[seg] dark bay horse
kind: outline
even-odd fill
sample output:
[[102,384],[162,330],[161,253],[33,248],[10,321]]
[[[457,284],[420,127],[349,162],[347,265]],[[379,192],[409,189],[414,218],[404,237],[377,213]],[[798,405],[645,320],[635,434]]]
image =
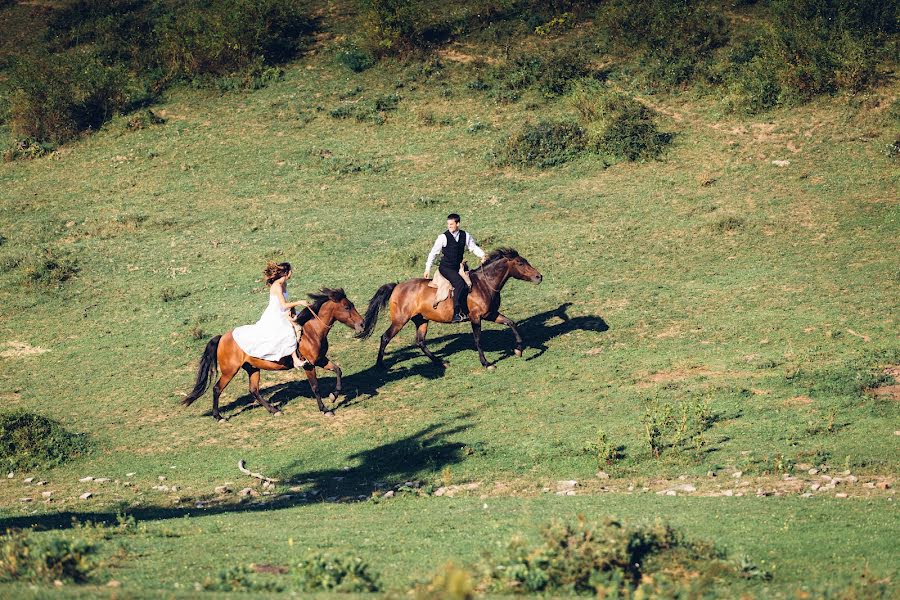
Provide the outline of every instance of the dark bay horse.
[[[447,362],[442,361],[427,348],[425,341],[429,321],[450,323],[453,315],[453,299],[448,299],[439,304],[437,308],[433,307],[437,290],[429,286],[429,279],[417,278],[398,283],[390,283],[379,288],[370,301],[366,313],[363,331],[356,337],[365,338],[370,336],[377,322],[379,314],[389,301],[391,324],[382,336],[376,364],[383,369],[385,347],[411,319],[417,328],[416,344],[428,358],[441,367],[447,366]],[[467,299],[474,340],[483,367],[492,367],[485,357],[480,342],[482,320],[488,320],[509,326],[515,337],[516,343],[515,354],[522,357],[523,341],[513,321],[499,312],[501,299],[500,291],[507,281],[512,278],[539,284],[543,276],[512,248],[500,248],[490,253],[482,266],[469,272],[473,284]]]
[[[319,293],[308,294],[312,302],[311,308],[305,308],[296,315],[296,321],[304,326],[300,346],[300,353],[310,364],[305,371],[320,411],[327,415],[333,415],[332,411],[325,408],[319,390],[315,367],[323,368],[334,372],[336,377],[336,389],[330,396],[331,401],[336,400],[342,389],[342,373],[340,367],[327,357],[328,345],[327,335],[336,320],[359,332],[363,332],[363,319],[342,289],[323,288]],[[249,375],[249,388],[256,401],[273,414],[281,414],[259,392],[260,370],[284,370],[292,368],[290,355],[277,362],[255,358],[244,353],[234,340],[231,332],[211,338],[201,358],[193,390],[183,399],[182,404],[186,406],[191,404],[206,392],[217,369],[222,373],[213,387],[213,407],[212,416],[218,421],[223,420],[219,410],[219,397],[224,389],[242,367]]]

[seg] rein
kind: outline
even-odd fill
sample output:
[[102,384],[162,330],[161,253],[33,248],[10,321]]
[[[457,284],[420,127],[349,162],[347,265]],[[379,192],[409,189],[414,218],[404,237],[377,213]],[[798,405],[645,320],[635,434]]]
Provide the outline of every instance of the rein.
[[330,328],[334,325],[334,323],[330,324],[326,324],[324,320],[320,318],[317,314],[313,309],[312,306],[308,306],[306,307],[315,318],[321,322],[326,329],[326,331],[331,329]]

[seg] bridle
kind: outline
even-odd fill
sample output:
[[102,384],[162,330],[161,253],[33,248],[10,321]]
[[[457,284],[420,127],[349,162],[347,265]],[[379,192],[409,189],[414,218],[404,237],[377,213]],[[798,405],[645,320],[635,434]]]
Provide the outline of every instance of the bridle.
[[326,331],[333,327],[334,323],[328,324],[322,319],[318,315],[312,307],[313,306],[306,306],[305,308],[309,310],[313,317],[320,321],[326,329]]

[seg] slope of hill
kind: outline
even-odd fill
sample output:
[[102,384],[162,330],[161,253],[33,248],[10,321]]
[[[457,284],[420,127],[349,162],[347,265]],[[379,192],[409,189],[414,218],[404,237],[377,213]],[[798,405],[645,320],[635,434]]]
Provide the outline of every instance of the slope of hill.
[[[519,531],[530,537],[550,518],[645,521],[663,517],[693,538],[712,540],[763,565],[774,578],[741,580],[733,589],[761,595],[842,589],[866,571],[874,590],[896,590],[894,485],[897,462],[898,246],[897,159],[885,151],[897,133],[897,84],[888,82],[857,96],[836,95],[750,117],[724,111],[714,93],[649,94],[614,80],[615,86],[657,113],[656,124],[674,140],[658,161],[613,161],[589,152],[548,170],[495,165],[490,151],[524,123],[575,117],[571,102],[526,91],[520,101],[499,103],[474,83],[499,50],[477,36],[451,42],[426,59],[386,60],[358,74],[335,59],[350,18],[343,3],[327,3],[316,45],[262,90],[224,93],[173,87],[152,109],[163,124],[122,116],[41,159],[0,164],[0,397],[5,407],[48,415],[97,442],[94,452],[56,469],[14,474],[0,483],[0,527],[63,528],[65,535],[88,535],[69,526],[72,518],[114,521],[117,510],[140,521],[124,555],[106,562],[125,589],[187,594],[220,568],[256,563],[289,564],[309,547],[356,553],[381,574],[387,590],[404,590],[450,560],[465,565]],[[431,325],[429,345],[452,366],[440,372],[415,348],[411,325],[388,347],[388,372],[373,369],[377,338],[359,342],[341,325],[331,331],[332,355],[344,368],[346,393],[331,420],[318,413],[306,383],[292,373],[263,373],[263,393],[285,409],[278,419],[253,406],[239,377],[223,396],[227,424],[210,419],[208,395],[187,409],[180,407],[208,338],[257,318],[266,301],[259,274],[267,258],[293,262],[292,295],[340,285],[361,310],[380,284],[419,276],[430,244],[452,210],[485,248],[513,246],[545,275],[540,287],[513,280],[503,291],[503,312],[518,322],[527,346],[524,358],[512,357],[512,333],[489,324],[483,343],[496,371],[481,368],[468,326]],[[283,482],[269,490],[236,471],[239,459]],[[266,494],[242,499],[234,492],[248,486]],[[545,39],[532,35],[515,43],[539,47]]]

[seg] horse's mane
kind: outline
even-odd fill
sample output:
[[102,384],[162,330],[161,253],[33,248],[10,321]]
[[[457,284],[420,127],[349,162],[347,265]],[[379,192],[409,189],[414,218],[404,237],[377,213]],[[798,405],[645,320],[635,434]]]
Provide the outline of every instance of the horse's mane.
[[514,259],[519,257],[520,255],[516,250],[510,247],[501,247],[496,249],[495,249],[488,254],[485,261],[481,266],[473,271],[477,272],[481,271],[485,268],[502,259]]
[[[317,292],[309,293],[308,296],[312,302],[311,309],[317,314],[325,303],[329,301],[340,302],[348,298],[347,297],[343,288],[322,288]],[[305,323],[314,317],[309,308],[305,308],[297,315],[296,320],[301,324]]]

